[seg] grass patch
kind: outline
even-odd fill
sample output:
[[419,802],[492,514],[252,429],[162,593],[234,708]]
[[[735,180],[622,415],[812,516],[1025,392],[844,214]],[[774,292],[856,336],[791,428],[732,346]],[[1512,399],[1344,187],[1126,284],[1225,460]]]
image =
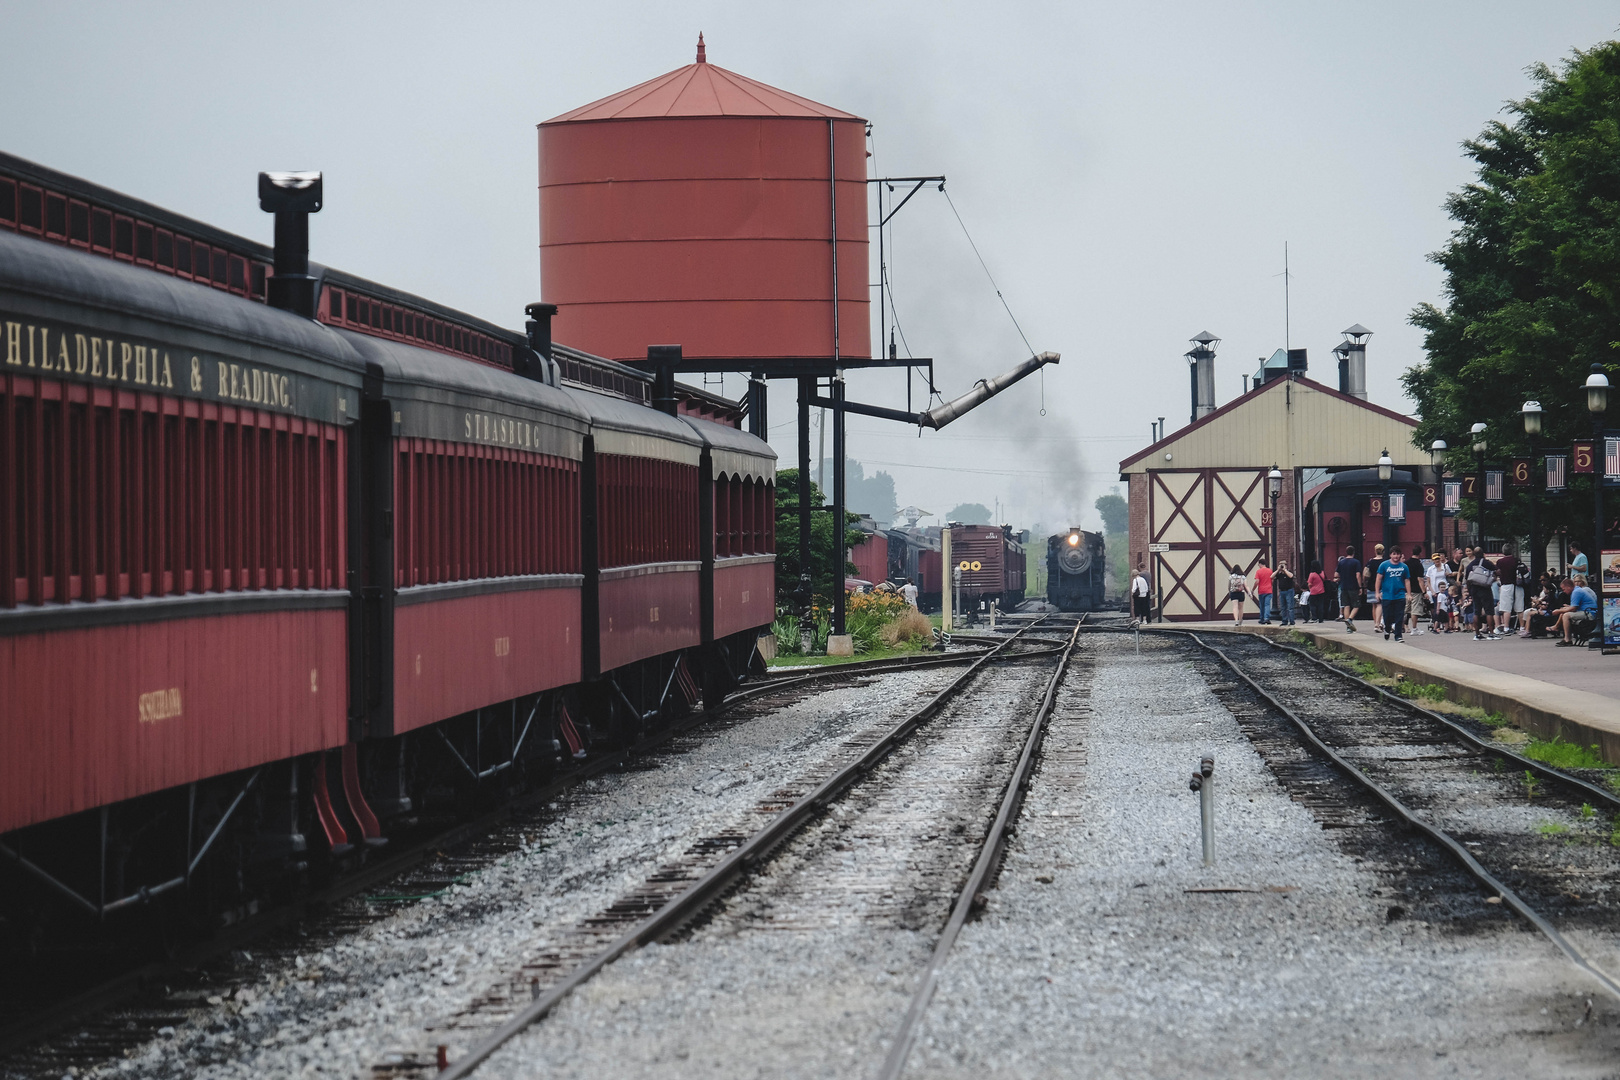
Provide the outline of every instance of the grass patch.
[[1568,825],[1553,821],[1547,821],[1536,825],[1536,831],[1543,836],[1550,837],[1567,835],[1571,830]]
[[[1559,736],[1549,741],[1532,737],[1523,752],[1525,756],[1560,769],[1613,769],[1597,752],[1598,746],[1587,747],[1565,742]],[[1614,778],[1610,777],[1611,786]]]

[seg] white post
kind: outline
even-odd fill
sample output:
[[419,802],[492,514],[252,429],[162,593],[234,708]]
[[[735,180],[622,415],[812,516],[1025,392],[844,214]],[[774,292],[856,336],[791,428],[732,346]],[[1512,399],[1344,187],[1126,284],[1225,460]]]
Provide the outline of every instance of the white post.
[[941,532],[942,600],[942,632],[949,633],[953,628],[953,610],[954,597],[953,580],[954,562],[952,556],[951,531],[948,523]]

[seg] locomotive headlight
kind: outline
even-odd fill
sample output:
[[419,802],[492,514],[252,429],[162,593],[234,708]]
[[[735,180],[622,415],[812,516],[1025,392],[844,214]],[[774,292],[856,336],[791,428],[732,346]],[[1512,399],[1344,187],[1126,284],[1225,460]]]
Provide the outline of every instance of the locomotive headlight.
[[1070,534],[1067,540],[1068,543],[1071,547],[1078,546],[1080,538],[1078,534]]

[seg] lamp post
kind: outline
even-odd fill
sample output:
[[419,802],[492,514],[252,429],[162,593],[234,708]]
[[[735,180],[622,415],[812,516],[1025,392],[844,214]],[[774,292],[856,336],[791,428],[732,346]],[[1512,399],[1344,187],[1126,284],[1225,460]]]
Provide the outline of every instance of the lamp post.
[[1275,464],[1267,474],[1268,487],[1272,510],[1271,568],[1275,574],[1278,564],[1278,531],[1279,527],[1278,508],[1281,488],[1282,474]]
[[1428,523],[1432,536],[1432,541],[1429,547],[1431,553],[1445,548],[1443,534],[1443,519],[1444,485],[1442,474],[1445,453],[1448,449],[1448,445],[1444,439],[1435,439],[1430,446],[1432,476],[1437,496],[1436,505],[1431,508]]
[[1384,492],[1384,511],[1381,540],[1385,548],[1387,554],[1391,545],[1390,526],[1391,505],[1388,486],[1391,480],[1393,471],[1393,462],[1386,448],[1382,452],[1377,464],[1378,477]]
[[1485,432],[1487,426],[1483,422],[1473,424],[1470,430],[1473,438],[1473,450],[1476,456],[1476,490],[1478,502],[1478,545],[1483,551],[1485,543],[1485,514],[1486,482],[1484,456],[1487,444]]
[[[1539,580],[1545,559],[1544,545],[1539,540],[1539,499],[1532,489],[1530,504],[1530,576],[1532,583]],[[1524,428],[1530,445],[1532,475],[1536,467],[1538,454],[1535,442],[1542,430],[1543,413],[1539,401],[1529,400],[1524,403],[1521,409]]]
[[1598,464],[1598,460],[1606,460],[1603,443],[1604,419],[1608,403],[1609,382],[1600,364],[1593,364],[1585,386],[1588,409],[1593,418],[1594,448],[1594,548],[1588,560],[1589,585],[1596,595],[1598,607],[1597,629],[1594,640],[1595,647],[1602,648],[1607,635],[1605,623],[1602,553],[1605,539],[1603,501],[1604,466]]

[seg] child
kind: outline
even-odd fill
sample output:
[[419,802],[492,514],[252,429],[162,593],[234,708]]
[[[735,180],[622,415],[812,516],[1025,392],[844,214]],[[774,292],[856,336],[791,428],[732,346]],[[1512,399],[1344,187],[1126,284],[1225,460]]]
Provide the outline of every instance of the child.
[[1448,595],[1448,605],[1449,627],[1448,632],[1457,632],[1462,629],[1459,609],[1463,602],[1461,586],[1453,584],[1450,588]]
[[1445,587],[1435,589],[1431,606],[1431,633],[1450,632],[1450,593]]

